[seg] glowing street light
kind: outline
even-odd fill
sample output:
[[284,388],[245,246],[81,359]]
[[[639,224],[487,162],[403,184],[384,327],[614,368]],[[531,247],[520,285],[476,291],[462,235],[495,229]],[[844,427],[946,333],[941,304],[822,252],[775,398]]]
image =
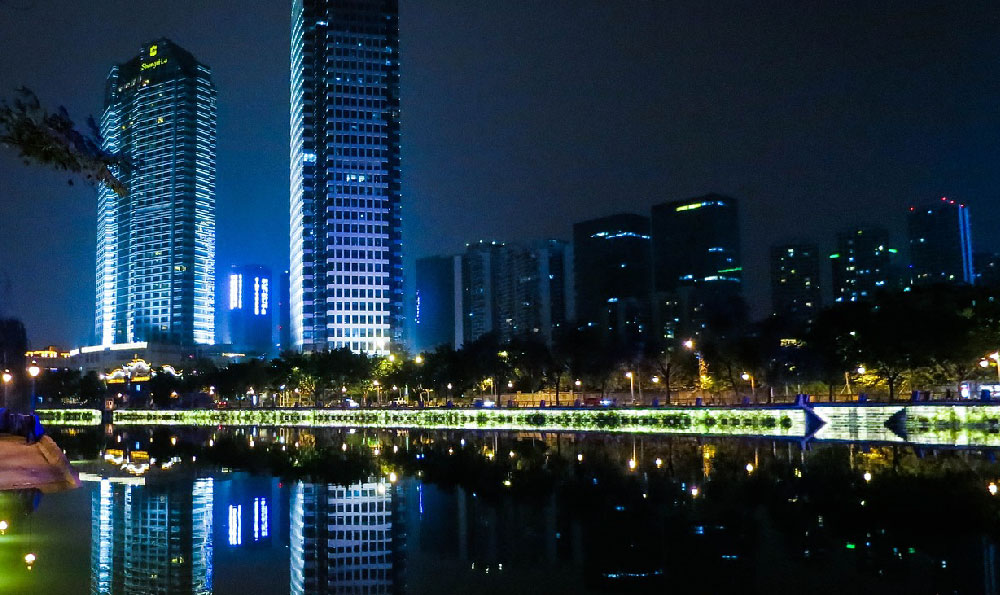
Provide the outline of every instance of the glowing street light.
[[5,520],[0,520],[0,535],[4,535],[9,527],[9,523]]
[[24,560],[26,564],[28,570],[31,570],[36,560],[36,555],[33,553],[29,553],[24,556]]
[[630,383],[630,393],[631,399],[634,403],[635,398],[634,375],[631,371],[625,373],[625,377],[629,379]]
[[872,476],[871,472],[866,471],[863,475],[863,477],[864,481],[869,482],[872,480]]
[[686,339],[688,340],[683,341],[682,345],[687,349],[690,350],[694,350],[695,346],[695,342],[691,339]]
[[31,402],[29,412],[34,412],[36,395],[36,379],[42,370],[33,359],[27,371],[32,380],[31,389]]
[[421,364],[424,362],[424,358],[420,355],[417,355],[414,360],[415,363],[417,364]]
[[578,379],[579,380],[575,380],[574,384],[577,388],[578,387],[582,386],[582,381]]
[[859,365],[857,368],[857,373],[862,375],[866,373],[866,368],[863,366]]
[[988,484],[988,488],[987,488],[990,494],[995,496],[998,492],[998,487],[996,483],[992,482]]
[[13,376],[10,371],[5,369],[2,375],[2,379],[4,387],[4,399],[3,406],[6,407],[7,405],[10,383],[13,381]]

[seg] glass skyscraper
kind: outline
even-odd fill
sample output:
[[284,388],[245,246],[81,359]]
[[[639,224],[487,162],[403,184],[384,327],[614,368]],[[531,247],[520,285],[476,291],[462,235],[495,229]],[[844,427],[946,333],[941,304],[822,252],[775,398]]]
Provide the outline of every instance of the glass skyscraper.
[[386,354],[392,344],[402,341],[403,317],[403,276],[402,272],[398,8],[396,0],[358,0],[346,3],[329,0],[293,0],[291,55],[290,296],[292,340],[296,348],[306,351],[343,348],[376,354]]
[[211,344],[215,338],[215,203],[216,91],[209,68],[169,40],[161,39],[143,46],[139,55],[125,63],[113,66],[107,79],[105,108],[100,122],[105,149],[128,157],[130,170],[117,173],[127,185],[127,193],[122,196],[103,186],[99,189],[96,273],[96,340],[103,345],[141,341]]

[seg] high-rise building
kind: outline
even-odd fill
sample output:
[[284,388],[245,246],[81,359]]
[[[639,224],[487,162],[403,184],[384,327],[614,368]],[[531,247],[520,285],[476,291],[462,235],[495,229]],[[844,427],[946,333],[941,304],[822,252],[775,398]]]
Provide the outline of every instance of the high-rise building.
[[404,327],[401,206],[398,7],[396,0],[294,0],[292,11],[291,60],[290,292],[292,339],[300,350],[313,351],[346,347],[354,351],[385,355],[402,337]]
[[417,351],[429,351],[443,345],[452,347],[455,343],[456,311],[461,311],[461,307],[456,308],[456,280],[460,280],[461,262],[459,257],[445,256],[433,256],[416,260],[416,289],[414,309],[414,324],[415,334],[412,347]]
[[183,480],[152,484],[135,477],[102,478],[92,495],[91,576],[91,593],[95,595],[113,595],[131,593],[187,593],[208,595],[213,592],[213,478],[196,479],[192,482]]
[[98,195],[95,340],[104,345],[142,340],[186,344],[212,344],[215,340],[215,203],[216,93],[209,68],[171,41],[162,39],[144,45],[139,55],[122,64],[113,66],[107,79],[105,105],[100,125],[105,150],[123,155],[131,163],[128,171],[115,171],[128,188],[124,196],[102,185]]
[[878,292],[899,288],[899,273],[896,258],[898,250],[890,246],[888,230],[881,228],[863,228],[841,232],[836,235],[836,252],[830,255],[832,268],[833,297],[835,302],[863,301],[874,296]]
[[230,270],[227,287],[228,291],[228,307],[229,341],[235,348],[258,355],[271,353],[272,349],[273,288],[270,269],[260,265],[233,265]]
[[736,199],[716,194],[710,194],[699,197],[654,205],[651,214],[655,303],[662,310],[656,317],[665,337],[674,336],[678,330],[687,335],[696,336],[710,325],[710,320],[723,321],[742,317],[742,263],[738,204]]
[[632,214],[618,214],[576,223],[573,227],[573,272],[576,297],[576,318],[579,326],[596,327],[619,336],[638,336],[643,330],[651,283],[650,256],[650,223],[648,217]]
[[796,322],[805,323],[811,322],[820,310],[822,302],[820,278],[820,259],[818,246],[814,244],[786,244],[772,247],[770,257],[772,308],[772,313]]
[[481,242],[470,244],[460,257],[461,265],[455,272],[456,304],[460,304],[462,315],[456,324],[460,328],[462,341],[456,341],[456,345],[476,340],[493,332],[502,343],[517,338],[550,342],[554,330],[565,324],[574,311],[572,284],[572,250],[566,243],[558,240],[543,240],[530,247],[496,242]]
[[914,285],[925,285],[937,283],[962,283],[971,284],[975,282],[969,215],[969,210],[966,206],[943,196],[940,202],[935,202],[925,207],[909,207],[908,223],[910,254],[909,281]]

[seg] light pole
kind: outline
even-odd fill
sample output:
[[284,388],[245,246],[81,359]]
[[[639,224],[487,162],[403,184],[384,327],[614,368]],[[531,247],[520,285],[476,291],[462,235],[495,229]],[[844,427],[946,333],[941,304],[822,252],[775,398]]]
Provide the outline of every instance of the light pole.
[[629,371],[625,373],[625,377],[629,379],[630,383],[630,393],[631,399],[634,403],[635,397],[634,377],[633,372]]
[[3,406],[7,408],[9,397],[9,386],[13,379],[13,376],[9,370],[5,369],[2,375],[2,379],[4,387],[4,397]]
[[41,369],[34,360],[33,360],[27,370],[32,380],[31,387],[31,401],[29,409],[29,413],[33,413],[35,408],[36,388],[36,378],[41,373]]
[[748,372],[742,372],[741,378],[745,381],[749,381],[751,385],[752,396],[755,400],[756,397],[755,392],[755,379],[753,375]]

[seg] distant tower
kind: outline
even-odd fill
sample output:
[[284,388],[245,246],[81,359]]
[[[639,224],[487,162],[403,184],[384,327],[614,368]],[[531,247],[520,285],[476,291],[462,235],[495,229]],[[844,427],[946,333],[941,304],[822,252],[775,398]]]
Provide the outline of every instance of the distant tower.
[[944,197],[925,207],[910,207],[908,215],[908,227],[911,264],[909,277],[912,285],[923,285],[938,283],[961,283],[972,284],[975,280],[969,214],[969,210],[965,205]]
[[772,313],[800,323],[810,323],[819,311],[822,304],[819,249],[816,244],[786,244],[771,247],[770,259],[772,306]]
[[401,344],[404,327],[401,208],[398,6],[396,0],[293,0],[291,46],[290,294],[292,339],[297,348],[307,352],[343,348],[375,354],[387,354],[392,344]]
[[154,341],[188,344],[212,344],[215,339],[215,211],[216,91],[209,68],[171,41],[162,38],[143,46],[140,55],[111,69],[107,81],[105,107],[100,124],[106,150],[125,155],[132,164],[129,172],[117,172],[128,188],[124,197],[103,186],[98,191],[97,270],[95,339],[102,344]]
[[874,296],[877,292],[898,289],[899,285],[899,273],[896,261],[897,249],[890,247],[888,230],[882,228],[862,228],[838,233],[836,237],[836,252],[830,255],[832,270],[833,294],[834,302],[863,301]]

